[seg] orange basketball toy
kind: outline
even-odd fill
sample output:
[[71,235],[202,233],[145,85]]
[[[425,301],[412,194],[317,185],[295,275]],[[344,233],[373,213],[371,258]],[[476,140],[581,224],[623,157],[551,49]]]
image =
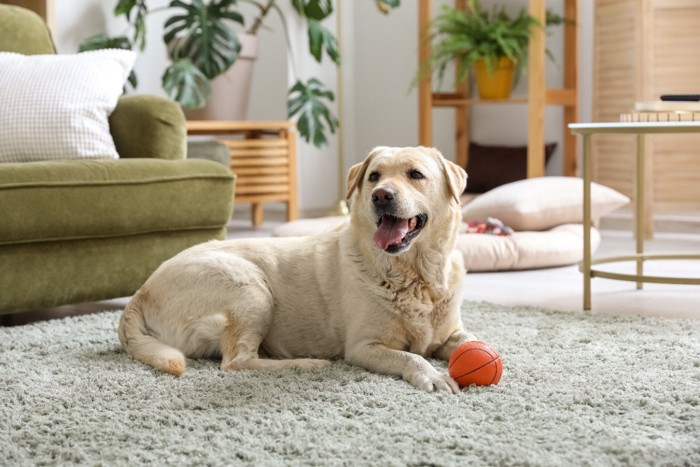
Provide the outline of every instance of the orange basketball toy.
[[489,344],[479,341],[472,341],[464,343],[457,347],[450,357],[448,365],[448,370],[450,375],[459,385],[462,388],[473,384],[482,386],[498,384],[502,371],[502,361],[498,352]]

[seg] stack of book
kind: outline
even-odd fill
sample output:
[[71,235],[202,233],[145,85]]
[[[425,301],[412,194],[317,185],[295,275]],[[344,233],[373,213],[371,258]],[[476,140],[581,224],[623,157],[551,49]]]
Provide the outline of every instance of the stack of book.
[[620,119],[621,122],[663,122],[694,121],[700,121],[700,101],[687,101],[660,100],[656,101],[644,101],[636,102],[633,111],[621,114]]

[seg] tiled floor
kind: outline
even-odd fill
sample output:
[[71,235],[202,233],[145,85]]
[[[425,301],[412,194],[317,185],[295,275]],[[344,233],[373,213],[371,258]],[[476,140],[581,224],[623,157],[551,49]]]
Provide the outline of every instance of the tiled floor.
[[[564,267],[514,272],[468,273],[465,282],[464,298],[468,300],[483,301],[512,305],[529,305],[582,313],[582,277],[576,265]],[[615,281],[597,278],[593,282],[592,312],[617,314],[692,318],[700,320],[700,286],[653,284],[645,284],[644,290],[636,290],[634,283]],[[39,320],[111,309],[122,309],[129,299],[123,298],[109,301],[66,306],[44,310],[38,310],[13,316],[0,317],[0,324],[13,325]],[[700,233],[657,233],[654,239],[648,242],[646,251],[681,252],[691,252],[700,253]],[[266,213],[264,225],[257,229],[252,228],[246,211],[239,211],[229,225],[229,238],[239,238],[257,236],[269,236],[272,230],[283,222],[281,216],[274,213]],[[603,229],[601,246],[595,256],[609,256],[629,254],[633,252],[634,242],[630,232]],[[689,276],[700,277],[700,261],[665,261],[661,262],[647,262],[647,274]],[[631,264],[608,265],[611,270],[625,270],[631,272]]]

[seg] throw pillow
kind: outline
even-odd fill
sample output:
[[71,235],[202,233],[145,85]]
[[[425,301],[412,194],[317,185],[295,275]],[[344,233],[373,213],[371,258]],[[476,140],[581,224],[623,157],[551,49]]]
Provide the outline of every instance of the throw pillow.
[[56,159],[101,158],[117,159],[118,155],[109,128],[108,118],[115,107],[137,55],[132,51],[113,49],[106,49],[70,55],[37,55],[27,56],[15,53],[0,53],[0,127],[2,134],[0,141],[0,162],[20,162]]
[[[527,147],[491,146],[469,143],[469,156],[466,169],[469,177],[466,192],[473,193],[483,193],[502,185],[527,178]],[[548,163],[557,147],[556,142],[545,145],[545,163]]]
[[[583,218],[583,180],[576,177],[556,177],[552,176],[526,179],[500,186],[480,196],[462,208],[462,212],[464,220],[484,220],[488,217],[495,217],[516,231],[530,231],[545,230],[562,224],[573,223],[581,223]],[[608,187],[593,182],[591,188],[592,218],[594,222],[604,215],[628,203],[630,198]]]

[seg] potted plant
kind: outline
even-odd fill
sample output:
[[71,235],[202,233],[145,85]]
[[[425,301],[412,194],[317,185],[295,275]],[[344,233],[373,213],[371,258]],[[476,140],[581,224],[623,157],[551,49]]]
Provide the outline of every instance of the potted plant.
[[[285,12],[278,6],[278,0],[242,0],[242,2],[254,5],[258,13],[248,22],[239,9],[237,0],[173,0],[165,7],[150,9],[147,0],[118,0],[113,13],[117,16],[124,16],[128,22],[128,30],[117,38],[100,34],[89,38],[81,44],[80,51],[104,48],[123,48],[144,50],[146,46],[146,18],[153,13],[165,10],[172,11],[172,15],[165,19],[163,39],[167,47],[170,63],[162,77],[162,86],[166,92],[186,109],[202,108],[211,94],[211,81],[226,72],[241,56],[241,28],[250,23],[247,34],[254,36],[270,13],[274,11],[281,16],[283,24],[286,24]],[[290,118],[296,118],[298,131],[305,140],[319,147],[327,143],[327,131],[334,132],[339,122],[328,107],[334,96],[317,77],[304,80],[296,76],[288,94],[288,113]],[[322,24],[333,12],[332,0],[290,0],[294,11],[303,21],[307,29],[309,52],[319,63],[325,54],[335,65],[340,63],[336,37]],[[399,5],[400,0],[374,0],[383,13]],[[132,74],[129,79],[132,86],[137,86],[137,77]],[[288,53],[291,54],[290,39],[287,35]]]
[[[495,6],[490,10],[485,9],[478,0],[469,0],[465,11],[444,5],[441,13],[433,19],[431,37],[433,44],[430,62],[441,82],[448,65],[454,62],[460,63],[457,70],[457,81],[462,82],[474,70],[480,97],[484,99],[507,98],[510,94],[514,79],[525,67],[527,62],[527,48],[533,27],[546,27],[527,13],[523,6],[515,16],[509,15],[503,6]],[[546,26],[562,24],[565,19],[547,9]],[[547,51],[548,56],[552,58],[551,52]]]

